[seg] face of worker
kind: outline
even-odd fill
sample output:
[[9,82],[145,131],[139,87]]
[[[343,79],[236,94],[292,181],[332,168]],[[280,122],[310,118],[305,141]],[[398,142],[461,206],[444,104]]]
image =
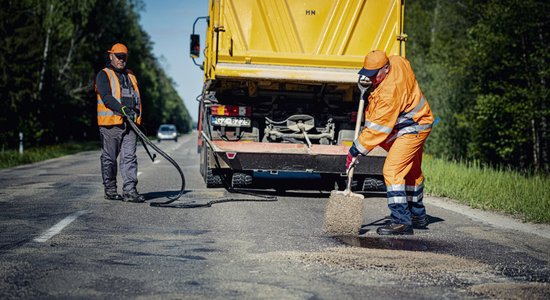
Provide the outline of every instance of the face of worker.
[[390,66],[388,65],[387,65],[378,70],[378,71],[375,75],[368,77],[369,79],[372,83],[374,88],[375,88],[384,80],[386,76],[389,71]]
[[126,67],[127,59],[127,54],[123,53],[111,53],[110,55],[111,65],[117,69],[120,70],[124,69]]

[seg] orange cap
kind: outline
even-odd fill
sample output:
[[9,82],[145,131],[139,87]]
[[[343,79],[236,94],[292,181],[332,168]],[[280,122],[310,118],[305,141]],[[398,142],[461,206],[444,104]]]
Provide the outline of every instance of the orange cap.
[[368,77],[372,76],[376,74],[380,68],[384,67],[389,61],[387,56],[385,52],[380,50],[372,50],[365,56],[363,68],[357,73]]
[[110,50],[107,51],[110,53],[123,53],[127,54],[128,53],[128,49],[127,48],[124,44],[120,43],[115,43]]

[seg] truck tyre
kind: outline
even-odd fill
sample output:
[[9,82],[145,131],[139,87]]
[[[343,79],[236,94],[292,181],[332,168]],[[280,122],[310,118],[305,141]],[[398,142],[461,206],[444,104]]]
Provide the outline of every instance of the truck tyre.
[[252,175],[246,173],[234,172],[232,178],[231,183],[233,188],[242,188],[250,186],[252,183],[253,179]]
[[213,171],[211,168],[207,168],[207,173],[205,177],[205,181],[207,189],[208,188],[218,188],[223,187],[221,175],[215,175],[214,176]]
[[205,145],[201,152],[202,159],[201,168],[201,173],[204,179],[207,188],[218,188],[223,186],[221,176],[218,174],[214,174],[213,169],[209,167],[209,153],[208,149]]
[[386,191],[386,186],[383,180],[379,178],[373,177],[366,177],[364,180],[362,190],[365,191],[376,191],[381,192]]

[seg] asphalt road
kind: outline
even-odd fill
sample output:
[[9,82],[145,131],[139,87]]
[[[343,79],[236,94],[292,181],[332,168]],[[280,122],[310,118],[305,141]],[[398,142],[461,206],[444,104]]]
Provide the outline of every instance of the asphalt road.
[[[510,218],[468,209],[447,199],[425,198],[431,222],[428,230],[416,230],[413,237],[378,237],[374,231],[388,213],[383,195],[367,195],[363,230],[359,237],[330,237],[322,232],[323,214],[329,193],[312,190],[292,190],[278,194],[271,190],[259,191],[264,195],[276,195],[278,201],[231,201],[200,208],[163,208],[104,200],[99,167],[99,151],[91,151],[30,165],[0,171],[0,299],[94,298],[129,299],[358,299],[362,298],[385,299],[550,299],[550,233],[547,226],[522,224]],[[179,163],[185,173],[188,192],[179,203],[199,204],[227,198],[239,198],[220,189],[206,189],[199,172],[195,133],[181,137],[178,142],[163,142],[159,145]],[[152,202],[160,202],[179,191],[180,180],[177,172],[164,158],[153,164],[140,146],[139,153],[139,190]],[[317,186],[309,180],[303,186]]]

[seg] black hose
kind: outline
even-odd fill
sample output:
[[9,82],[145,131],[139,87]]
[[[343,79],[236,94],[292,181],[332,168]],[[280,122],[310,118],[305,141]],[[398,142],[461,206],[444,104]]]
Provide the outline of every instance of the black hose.
[[[176,201],[178,199],[185,193],[185,178],[183,173],[181,169],[175,160],[174,160],[167,154],[158,147],[147,138],[144,133],[140,131],[136,124],[130,119],[126,118],[127,122],[132,128],[144,143],[148,144],[150,146],[158,153],[171,163],[178,171],[180,175],[181,179],[181,188],[179,194],[174,197],[166,197],[171,200],[170,202]],[[147,148],[146,149],[152,160],[154,160],[154,156],[151,156]]]
[[[278,201],[278,197],[274,196],[261,195],[256,193],[240,191],[234,189],[229,182],[229,179],[226,174],[221,174],[222,184],[226,191],[232,194],[238,194],[251,196],[255,198],[245,197],[226,197],[213,200],[203,204],[187,203],[181,203],[173,204],[179,197],[185,193],[184,188],[184,179],[183,174],[175,162],[174,161],[175,167],[179,170],[182,177],[182,188],[179,195],[175,198],[167,197],[171,200],[163,202],[153,202],[149,205],[153,207],[176,208],[187,208],[210,207],[214,204],[218,203],[240,201]],[[206,90],[206,85],[204,85],[200,96],[203,100]],[[221,166],[217,155],[214,155],[216,165],[220,168]],[[213,146],[207,138],[203,139],[213,150]],[[147,143],[157,150],[158,148],[152,144],[147,139]],[[136,128],[136,132],[138,132],[136,124],[131,125]],[[210,126],[206,125],[207,130],[210,130]],[[206,148],[202,151],[206,151]]]

